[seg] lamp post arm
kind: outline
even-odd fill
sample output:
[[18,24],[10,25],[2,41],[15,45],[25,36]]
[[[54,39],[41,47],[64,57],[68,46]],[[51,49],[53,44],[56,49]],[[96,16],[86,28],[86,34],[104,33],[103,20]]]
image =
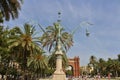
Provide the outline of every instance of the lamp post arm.
[[[72,33],[72,37],[78,29],[82,27],[82,25],[94,25],[88,22],[83,22],[81,23],[80,24],[78,27],[74,27],[76,28],[72,31],[71,35]],[[87,28],[86,31],[87,32],[88,32]]]
[[81,27],[81,25],[77,27],[72,31],[71,35],[72,33],[72,37],[74,35],[77,30]]
[[38,25],[43,32],[46,33],[46,31],[44,30],[40,24],[38,24]]
[[44,33],[47,35],[47,34],[43,27],[37,22],[33,20],[29,20],[34,24],[37,25],[43,32]]

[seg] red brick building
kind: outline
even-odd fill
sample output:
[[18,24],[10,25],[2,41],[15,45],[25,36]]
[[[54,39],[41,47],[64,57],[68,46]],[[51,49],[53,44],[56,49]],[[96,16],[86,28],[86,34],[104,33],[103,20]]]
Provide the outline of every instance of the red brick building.
[[80,61],[79,57],[76,57],[72,58],[71,60],[71,58],[68,60],[69,64],[69,66],[73,67],[72,68],[73,73],[73,77],[79,77],[80,75],[80,68],[79,59]]

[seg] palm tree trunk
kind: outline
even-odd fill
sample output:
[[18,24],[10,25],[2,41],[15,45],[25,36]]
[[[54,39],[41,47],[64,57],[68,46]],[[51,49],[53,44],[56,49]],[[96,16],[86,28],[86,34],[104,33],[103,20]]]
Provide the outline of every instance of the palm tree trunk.
[[24,55],[23,53],[24,57],[23,56],[24,62],[23,61],[24,66],[24,71],[25,73],[27,63],[27,59],[26,54],[27,56],[27,52],[28,51],[24,50]]
[[23,57],[24,61],[23,59],[24,63],[23,61],[24,70],[23,68],[24,72],[24,80],[27,80],[26,70],[27,64],[27,51],[28,50],[24,49],[24,55],[23,53],[24,56]]

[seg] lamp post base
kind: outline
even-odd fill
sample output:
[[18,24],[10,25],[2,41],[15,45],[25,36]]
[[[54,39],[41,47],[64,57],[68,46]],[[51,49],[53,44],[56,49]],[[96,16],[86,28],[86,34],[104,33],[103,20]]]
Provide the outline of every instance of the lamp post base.
[[53,76],[52,80],[66,80],[66,76],[64,72],[62,71],[63,72],[59,72],[55,71],[53,75]]

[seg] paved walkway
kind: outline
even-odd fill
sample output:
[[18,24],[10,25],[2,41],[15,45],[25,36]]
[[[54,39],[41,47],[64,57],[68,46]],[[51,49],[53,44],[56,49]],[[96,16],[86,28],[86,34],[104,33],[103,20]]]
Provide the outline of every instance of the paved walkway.
[[[110,80],[106,78],[107,79],[99,79],[89,78],[85,79],[76,78],[72,79],[65,79],[68,80]],[[41,80],[53,80],[51,79],[38,79]],[[120,80],[120,79],[109,79],[112,80]]]

